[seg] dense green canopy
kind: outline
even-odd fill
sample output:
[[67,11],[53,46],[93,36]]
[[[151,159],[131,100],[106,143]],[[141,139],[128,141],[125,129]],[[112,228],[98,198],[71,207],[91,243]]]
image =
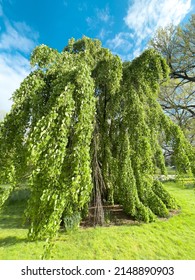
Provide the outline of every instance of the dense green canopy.
[[95,206],[96,224],[104,224],[103,204],[119,203],[127,214],[136,219],[147,222],[154,220],[156,216],[167,217],[170,209],[177,207],[175,201],[155,178],[157,168],[161,169],[162,175],[166,172],[163,153],[158,141],[159,134],[163,133],[174,148],[174,158],[178,173],[195,173],[194,152],[180,130],[163,112],[157,101],[159,90],[159,83],[167,79],[169,74],[169,69],[164,59],[153,50],[147,50],[139,57],[130,62],[122,62],[120,58],[101,46],[100,41],[85,37],[77,41],[71,39],[67,47],[60,53],[44,45],[36,47],[32,54],[31,61],[34,70],[27,76],[13,95],[13,105],[11,111],[0,125],[0,174],[1,182],[9,182],[11,187],[5,191],[2,200],[4,201],[11,191],[25,178],[31,191],[26,214],[30,221],[29,235],[32,240],[42,237],[52,238],[59,229],[61,218],[79,222],[82,217],[86,215],[90,205]]

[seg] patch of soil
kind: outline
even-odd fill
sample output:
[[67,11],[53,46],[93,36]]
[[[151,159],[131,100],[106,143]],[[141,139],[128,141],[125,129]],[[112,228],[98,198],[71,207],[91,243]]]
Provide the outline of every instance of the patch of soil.
[[[113,205],[111,206],[103,206],[104,212],[104,217],[105,223],[101,226],[113,226],[118,225],[116,226],[125,225],[136,225],[138,226],[142,224],[143,222],[136,221],[134,218],[124,212],[122,206],[118,205]],[[83,228],[94,227],[96,226],[95,221],[95,207],[90,207],[89,210],[88,217],[81,221],[80,226],[81,227]],[[182,211],[179,210],[170,210],[168,218],[158,218],[161,220],[167,220],[171,217],[177,215]]]
[[[105,224],[104,222],[103,226],[124,225],[127,224],[138,225],[141,223],[137,221],[130,216],[126,214],[123,210],[122,206],[118,205],[113,205],[111,206],[103,206],[104,212],[104,216]],[[89,210],[88,217],[81,221],[80,226],[84,228],[87,227],[95,227],[95,207],[90,207]]]

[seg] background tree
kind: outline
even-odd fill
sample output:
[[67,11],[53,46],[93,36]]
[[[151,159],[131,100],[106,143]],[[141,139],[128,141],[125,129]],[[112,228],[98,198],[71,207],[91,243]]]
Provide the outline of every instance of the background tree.
[[170,68],[170,76],[171,80],[169,84],[161,86],[159,98],[160,103],[165,112],[180,126],[193,146],[195,143],[195,135],[194,131],[195,123],[194,119],[195,115],[195,65],[194,61],[195,53],[195,15],[192,16],[188,23],[183,26],[178,26],[178,27],[171,25],[165,28],[160,28],[153,39],[150,43],[152,47],[165,57],[166,61]]
[[195,66],[194,62],[195,50],[195,15],[193,14],[190,19],[188,23],[183,26],[178,26],[178,27],[171,25],[165,28],[159,28],[156,34],[153,39],[150,43],[156,50],[164,56],[171,70],[170,76],[174,79],[180,79],[181,84],[189,82],[195,82]]
[[31,58],[31,65],[37,67],[24,80],[13,96],[14,103],[10,112],[6,117],[0,127],[0,145],[1,181],[9,181],[12,187],[10,191],[19,184],[24,174],[29,174],[27,182],[31,192],[26,213],[30,221],[29,236],[32,240],[45,237],[49,240],[58,232],[62,216],[73,223],[78,223],[88,210],[89,206],[93,205],[96,210],[95,224],[103,224],[104,220],[103,204],[120,203],[127,214],[136,219],[146,222],[154,221],[156,216],[167,217],[169,213],[169,209],[177,207],[174,199],[169,195],[160,182],[154,179],[156,168],[160,168],[162,173],[166,172],[162,150],[158,141],[159,134],[163,131],[166,136],[167,142],[172,141],[175,161],[178,172],[183,173],[195,174],[194,152],[191,146],[184,136],[180,128],[167,117],[157,101],[159,90],[159,81],[166,79],[169,73],[169,69],[164,59],[155,50],[148,50],[130,63],[122,63],[119,57],[112,54],[108,49],[102,48],[100,41],[84,37],[77,41],[71,39],[67,47],[60,53],[44,45],[35,48]]
[[195,110],[194,112],[192,104],[195,104],[195,95],[193,91],[194,85],[193,83],[188,83],[178,87],[179,81],[175,79],[176,80],[171,80],[169,84],[165,86],[161,86],[161,90],[159,96],[159,100],[162,107],[166,114],[170,116],[172,120],[180,126],[185,135],[188,139],[192,145],[195,145],[195,120],[194,116]]

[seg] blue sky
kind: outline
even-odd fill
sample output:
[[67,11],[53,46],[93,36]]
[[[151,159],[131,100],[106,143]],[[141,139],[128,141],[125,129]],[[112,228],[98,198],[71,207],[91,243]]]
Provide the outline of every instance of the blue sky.
[[101,40],[104,47],[108,48],[114,53],[118,54],[124,60],[131,60],[142,52],[146,48],[148,40],[153,36],[158,27],[163,27],[171,23],[176,25],[187,21],[192,13],[195,13],[195,0],[109,0],[105,1],[85,0],[0,0],[0,110],[9,111],[11,104],[10,98],[15,89],[18,88],[21,82],[30,71],[29,58],[32,51],[35,46],[41,44],[45,44],[60,51],[67,45],[68,39],[72,38],[79,39],[84,35],[93,38],[97,38]]

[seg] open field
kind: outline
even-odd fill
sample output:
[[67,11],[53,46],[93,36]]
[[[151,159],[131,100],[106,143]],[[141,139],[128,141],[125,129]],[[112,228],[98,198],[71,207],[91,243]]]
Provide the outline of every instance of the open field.
[[[161,219],[154,223],[146,224],[133,223],[127,225],[90,228],[79,228],[76,232],[67,234],[59,234],[52,252],[52,259],[82,260],[87,259],[107,260],[144,259],[166,259],[184,259],[195,259],[195,190],[190,183],[188,186],[183,186],[179,183],[172,182],[168,182],[164,184],[171,194],[174,195],[181,207],[180,213],[167,219]],[[22,216],[25,205],[24,200],[13,199],[10,203],[3,208],[0,214],[0,259],[8,260],[15,259],[40,259],[44,242],[28,242],[27,235],[28,230],[22,224]]]

